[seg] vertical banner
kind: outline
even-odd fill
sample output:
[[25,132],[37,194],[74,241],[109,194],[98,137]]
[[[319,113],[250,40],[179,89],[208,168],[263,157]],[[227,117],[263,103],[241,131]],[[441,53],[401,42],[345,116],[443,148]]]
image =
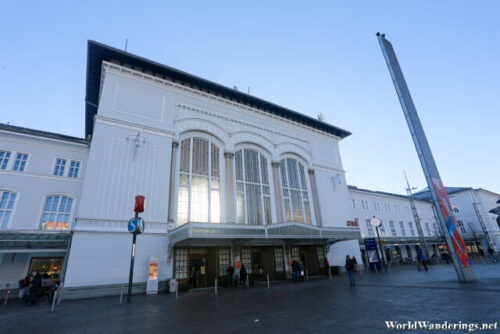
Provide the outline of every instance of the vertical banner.
[[470,264],[464,241],[461,236],[455,225],[455,221],[447,193],[441,179],[430,148],[417,112],[394,50],[391,43],[386,39],[384,34],[377,33],[379,43],[390,73],[410,131],[417,153],[424,172],[429,190],[438,213],[438,217],[441,225],[445,231],[446,240],[451,253],[457,276],[460,282],[470,282],[475,280]]

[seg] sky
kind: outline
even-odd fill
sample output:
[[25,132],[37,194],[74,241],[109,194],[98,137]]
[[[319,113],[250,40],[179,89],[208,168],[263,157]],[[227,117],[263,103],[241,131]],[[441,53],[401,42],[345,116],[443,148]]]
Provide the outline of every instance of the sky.
[[500,156],[499,152],[500,98],[500,1],[434,1],[246,1],[12,1],[0,0],[0,122],[80,137],[84,137],[84,110],[87,40],[91,39],[123,49],[128,38],[127,51],[230,87],[235,86],[254,95],[313,117],[322,112],[326,122],[350,131],[352,135],[340,142],[341,155],[348,183],[362,188],[399,193],[405,193],[404,170],[413,188],[425,189],[426,182],[409,131],[375,34],[380,30],[393,44],[445,185],[483,188],[500,193]]

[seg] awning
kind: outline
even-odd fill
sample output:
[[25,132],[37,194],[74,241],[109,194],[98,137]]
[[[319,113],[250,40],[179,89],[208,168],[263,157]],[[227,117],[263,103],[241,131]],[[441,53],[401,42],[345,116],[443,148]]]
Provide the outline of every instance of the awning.
[[353,239],[358,239],[361,237],[359,228],[353,227],[319,227],[298,223],[290,222],[270,225],[251,225],[229,224],[201,223],[188,223],[173,230],[168,233],[169,243],[169,247],[173,247],[177,243],[190,239],[270,239],[323,240],[329,243],[342,240]]
[[13,252],[24,252],[31,251],[35,252],[37,251],[46,252],[51,250],[58,251],[66,250],[68,246],[71,237],[71,233],[68,231],[36,231],[10,230],[8,231],[0,231],[0,253]]

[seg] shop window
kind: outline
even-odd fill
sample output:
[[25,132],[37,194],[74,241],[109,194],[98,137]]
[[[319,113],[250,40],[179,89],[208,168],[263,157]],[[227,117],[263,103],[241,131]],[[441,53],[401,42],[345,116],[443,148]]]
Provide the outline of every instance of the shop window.
[[47,196],[41,220],[41,229],[47,229],[51,230],[55,229],[60,230],[67,230],[68,228],[69,222],[72,206],[73,199],[65,196],[57,195]]
[[31,259],[30,264],[27,275],[34,275],[38,272],[42,275],[47,274],[52,281],[51,284],[55,283],[60,277],[63,260],[63,257],[35,257]]
[[283,248],[274,248],[275,264],[276,272],[285,272],[284,265]]
[[242,248],[241,251],[242,265],[245,265],[248,275],[249,274],[252,272],[251,268],[251,249],[249,248]]
[[230,252],[228,248],[223,248],[219,249],[219,276],[223,276],[227,274],[226,270],[229,266],[230,262]]
[[325,269],[325,260],[324,251],[323,247],[317,247],[317,251],[319,264],[319,268],[323,269],[324,267]]
[[178,279],[187,279],[188,277],[188,256],[187,249],[176,249],[175,254],[175,278]]
[[300,252],[298,247],[292,247],[291,250],[292,259],[296,261],[299,261],[300,263]]

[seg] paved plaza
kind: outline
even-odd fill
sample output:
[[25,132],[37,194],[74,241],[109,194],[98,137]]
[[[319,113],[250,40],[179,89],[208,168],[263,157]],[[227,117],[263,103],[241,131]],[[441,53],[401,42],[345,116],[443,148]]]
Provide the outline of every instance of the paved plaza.
[[479,323],[500,321],[500,264],[476,264],[474,270],[479,279],[476,283],[463,284],[457,283],[452,265],[431,266],[428,272],[418,272],[414,266],[395,267],[388,273],[357,275],[357,287],[349,287],[346,276],[335,276],[331,281],[327,278],[312,278],[304,283],[274,283],[271,288],[257,287],[246,289],[220,289],[217,296],[210,290],[180,293],[177,300],[174,295],[162,294],[155,296],[134,295],[132,304],[119,304],[119,297],[71,301],[65,301],[51,314],[49,304],[41,303],[28,308],[14,301],[0,310],[0,332],[5,333],[238,333],[377,333],[397,332],[387,330],[384,320],[410,321],[418,320]]

